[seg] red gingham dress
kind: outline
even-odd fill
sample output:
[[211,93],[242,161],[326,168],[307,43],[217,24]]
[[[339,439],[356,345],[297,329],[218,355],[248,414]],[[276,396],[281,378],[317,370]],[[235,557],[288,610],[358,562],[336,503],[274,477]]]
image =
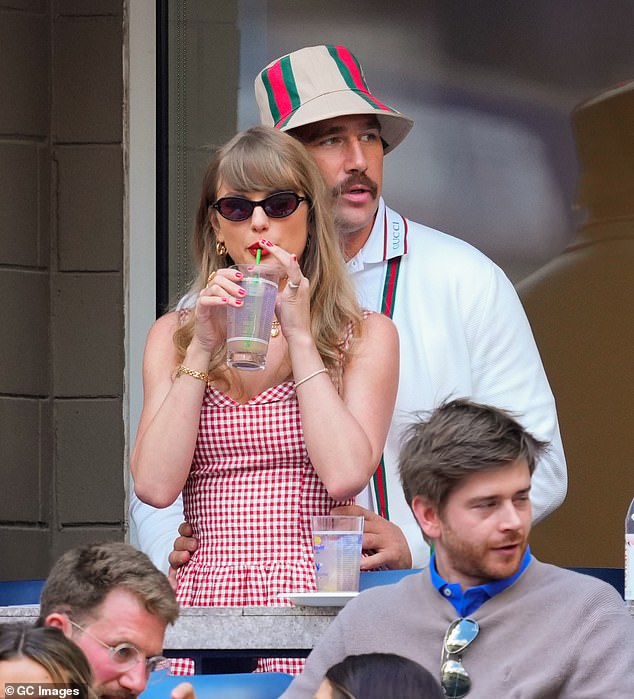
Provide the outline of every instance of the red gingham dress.
[[[291,606],[284,593],[315,591],[315,583],[310,520],[311,515],[328,514],[332,507],[343,503],[333,501],[310,463],[303,437],[300,413],[293,381],[288,381],[264,391],[244,404],[238,403],[221,391],[211,386],[207,387],[202,405],[198,437],[190,473],[183,492],[186,520],[192,525],[199,547],[189,563],[179,570],[177,597],[180,604],[187,606]],[[258,670],[300,673],[304,659],[264,658],[259,661]],[[172,671],[176,674],[194,672],[190,662],[174,661]]]

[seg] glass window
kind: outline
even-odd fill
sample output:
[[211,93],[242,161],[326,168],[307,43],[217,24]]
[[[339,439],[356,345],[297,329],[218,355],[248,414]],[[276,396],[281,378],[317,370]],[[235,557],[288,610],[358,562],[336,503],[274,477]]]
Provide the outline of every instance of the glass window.
[[159,0],[159,63],[164,67],[159,90],[167,85],[160,109],[158,214],[159,224],[159,301],[164,304],[181,296],[192,278],[190,240],[203,172],[213,146],[226,142],[236,131],[259,121],[252,85],[257,72],[271,60],[300,47],[324,43],[345,44],[358,56],[370,88],[384,101],[413,117],[416,123],[405,144],[386,157],[384,193],[389,204],[411,218],[468,240],[500,264],[515,282],[546,263],[573,238],[576,222],[572,208],[577,171],[569,118],[570,110],[578,103],[611,83],[630,77],[633,68],[627,18],[628,2],[616,2],[607,23],[601,5],[586,5],[583,13],[565,0],[540,0],[530,4],[465,3],[461,0],[393,0],[387,5],[383,0],[298,2],[294,0]]

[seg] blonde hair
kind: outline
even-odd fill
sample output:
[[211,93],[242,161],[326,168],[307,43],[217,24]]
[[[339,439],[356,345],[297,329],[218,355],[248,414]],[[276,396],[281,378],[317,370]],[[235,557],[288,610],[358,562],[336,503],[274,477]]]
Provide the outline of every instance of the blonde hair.
[[[290,190],[309,197],[308,242],[299,261],[302,272],[310,281],[310,303],[311,329],[319,353],[332,376],[336,375],[339,367],[346,362],[352,347],[346,348],[342,344],[350,325],[354,337],[360,334],[361,312],[345,267],[341,245],[333,223],[329,195],[319,169],[305,148],[293,137],[271,127],[257,126],[239,133],[216,152],[204,175],[201,195],[196,217],[193,247],[198,274],[189,291],[192,295],[204,288],[210,273],[234,263],[229,255],[218,256],[214,228],[217,214],[211,205],[216,201],[220,182],[235,191],[248,193],[258,191],[272,192]],[[191,314],[173,336],[179,358],[183,358],[193,335],[194,318]],[[223,344],[211,359],[209,371],[213,380],[224,375],[225,348]]]

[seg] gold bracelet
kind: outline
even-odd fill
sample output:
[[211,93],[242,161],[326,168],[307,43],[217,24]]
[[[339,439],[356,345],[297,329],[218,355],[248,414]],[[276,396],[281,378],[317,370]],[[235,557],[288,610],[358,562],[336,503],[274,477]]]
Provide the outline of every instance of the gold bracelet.
[[327,372],[327,368],[322,368],[310,374],[304,378],[300,380],[295,382],[295,389],[296,389],[302,384],[308,381],[319,374]]
[[178,368],[176,375],[176,379],[182,375],[185,374],[201,381],[205,382],[205,384],[209,384],[209,376],[207,373],[191,369],[181,364]]

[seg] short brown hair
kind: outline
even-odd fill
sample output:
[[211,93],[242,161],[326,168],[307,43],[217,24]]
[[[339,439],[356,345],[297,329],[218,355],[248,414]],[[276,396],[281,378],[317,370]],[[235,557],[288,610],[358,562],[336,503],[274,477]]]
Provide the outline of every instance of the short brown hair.
[[399,469],[401,481],[407,502],[411,506],[413,498],[418,495],[432,502],[438,509],[442,509],[453,489],[467,476],[473,473],[498,468],[524,458],[532,475],[537,460],[546,449],[547,443],[539,440],[525,430],[511,414],[495,407],[479,404],[466,399],[456,399],[442,404],[425,417],[419,415],[419,419],[406,429],[399,459]]
[[149,613],[171,624],[177,619],[179,609],[174,592],[166,576],[156,568],[147,555],[130,545],[122,542],[102,542],[80,546],[66,552],[55,563],[47,579],[41,595],[39,625],[43,625],[47,616],[54,612],[65,613],[72,619],[79,622],[98,613],[98,609],[108,594],[115,589],[123,589],[137,596]]

